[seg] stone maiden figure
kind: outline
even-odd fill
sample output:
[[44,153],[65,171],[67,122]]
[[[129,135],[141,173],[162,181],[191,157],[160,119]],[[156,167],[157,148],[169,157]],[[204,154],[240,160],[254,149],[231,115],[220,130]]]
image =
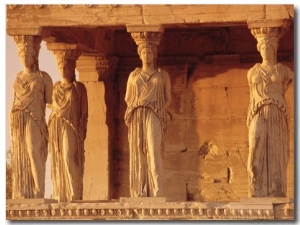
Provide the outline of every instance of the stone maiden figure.
[[142,68],[137,68],[130,74],[127,82],[127,86],[125,98],[127,105],[127,109],[125,113],[125,122],[128,127],[128,135],[130,154],[130,193],[131,197],[158,197],[163,196],[163,159],[164,135],[166,127],[166,109],[169,105],[171,101],[171,88],[170,79],[168,73],[160,68],[156,68],[155,62],[157,55],[157,48],[156,44],[148,42],[143,42],[138,45],[138,53],[142,62]]
[[12,199],[35,198],[44,198],[45,186],[45,177],[47,153],[48,135],[47,127],[45,119],[45,114],[46,104],[51,103],[52,90],[53,84],[50,76],[45,72],[39,70],[38,63],[38,58],[41,40],[40,36],[33,36],[25,35],[23,36],[15,36],[14,39],[18,47],[18,54],[22,62],[24,67],[23,71],[19,72],[14,83],[14,100],[10,115],[10,119],[12,143],[12,173],[13,177],[12,194]]
[[49,118],[48,126],[49,132],[49,150],[51,158],[52,197],[60,202],[65,202],[75,200],[81,200],[83,193],[83,180],[84,158],[84,141],[86,137],[88,110],[87,94],[85,86],[81,83],[76,81],[75,74],[76,61],[79,55],[78,50],[67,50],[65,51],[54,51],[58,67],[62,80],[55,83],[53,90],[52,105],[50,106],[52,112]]
[[249,181],[249,197],[286,197],[287,187],[287,180],[286,173],[289,157],[289,146],[287,112],[285,94],[293,79],[293,73],[288,67],[277,62],[278,38],[270,36],[257,37],[258,43],[257,48],[262,57],[262,63],[258,63],[249,70],[247,76],[250,89],[250,101],[247,120],[247,125],[249,129],[249,153],[247,166]]

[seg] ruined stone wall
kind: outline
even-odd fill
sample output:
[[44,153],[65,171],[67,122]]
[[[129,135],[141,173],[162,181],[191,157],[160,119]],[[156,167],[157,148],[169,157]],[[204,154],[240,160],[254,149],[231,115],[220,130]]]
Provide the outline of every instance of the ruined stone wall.
[[[248,153],[248,130],[246,124],[246,120],[249,101],[249,87],[247,81],[247,71],[257,62],[261,62],[260,57],[256,50],[256,42],[247,29],[237,28],[216,29],[206,30],[192,30],[189,35],[175,31],[166,31],[165,35],[159,50],[158,64],[170,73],[172,88],[172,102],[168,110],[168,128],[164,156],[165,180],[165,193],[169,200],[178,201],[192,200],[201,201],[232,201],[247,197],[248,182],[246,169]],[[112,198],[129,196],[129,151],[127,137],[127,129],[123,119],[126,108],[124,100],[128,75],[136,66],[141,66],[138,57],[136,56],[134,43],[126,33],[116,34],[116,39],[120,38],[126,46],[126,50],[119,49],[120,64],[115,77],[116,84],[114,88],[117,100],[115,119],[117,126],[117,130],[114,148],[112,155],[113,162],[112,177]],[[287,93],[289,116],[291,157],[288,168],[288,197],[294,197],[293,188],[294,161],[293,146],[293,90],[292,85]],[[292,47],[292,30],[283,40],[279,56],[283,61],[283,63],[293,69],[293,61],[290,55]],[[223,32],[227,32],[227,36],[223,35],[217,36]],[[177,32],[177,40],[172,33]],[[125,55],[133,57],[126,59]],[[182,41],[183,37],[189,40]]]

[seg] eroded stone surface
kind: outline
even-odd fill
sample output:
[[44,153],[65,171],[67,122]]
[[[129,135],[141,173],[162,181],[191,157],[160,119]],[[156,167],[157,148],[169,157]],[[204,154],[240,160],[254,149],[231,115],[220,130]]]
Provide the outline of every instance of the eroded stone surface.
[[47,46],[53,53],[57,61],[57,66],[62,80],[55,83],[53,89],[52,104],[48,106],[52,111],[49,117],[48,125],[49,131],[49,141],[50,139],[49,149],[51,160],[52,197],[60,202],[64,202],[74,200],[80,200],[83,196],[83,191],[84,155],[84,141],[86,137],[88,112],[87,91],[83,83],[77,81],[75,75],[76,61],[81,53],[76,46],[58,43]]
[[[140,30],[137,28],[127,27],[138,47],[138,53],[142,62],[142,68],[136,68],[128,77],[125,99],[127,107],[124,117],[125,122],[128,127],[128,138],[130,154],[129,166],[130,168],[130,197],[164,197],[163,184],[163,156],[165,141],[165,132],[167,128],[167,119],[166,110],[171,102],[171,85],[169,75],[167,71],[161,69],[156,66],[157,50],[157,46],[160,42],[163,29],[150,27],[148,32],[142,25]],[[158,30],[158,32],[154,32],[151,30]]]
[[[257,202],[251,203],[247,209],[242,207],[244,202],[236,208],[230,208],[227,203],[206,205],[195,201],[227,202],[247,198],[247,173],[248,139],[246,121],[249,99],[249,91],[246,73],[255,64],[262,59],[256,51],[256,42],[245,22],[267,18],[272,20],[293,19],[293,5],[222,5],[218,6],[208,5],[134,5],[40,5],[8,6],[8,34],[27,34],[42,35],[43,40],[51,43],[59,40],[65,42],[80,43],[84,52],[78,63],[79,80],[83,81],[87,89],[89,105],[89,120],[85,145],[86,153],[83,200],[75,205],[71,203],[51,205],[51,210],[22,209],[8,205],[6,213],[16,219],[35,219],[34,214],[49,219],[69,218],[74,219],[154,219],[256,219],[293,218],[293,204],[284,202],[274,210],[261,208]],[[126,109],[124,98],[128,76],[140,63],[134,42],[125,24],[162,23],[167,25],[159,47],[157,64],[169,73],[172,86],[171,92],[173,101],[167,111],[168,129],[165,138],[164,165],[165,178],[164,187],[167,199],[178,203],[165,203],[150,209],[142,207],[138,209],[122,208],[115,201],[104,206],[95,202],[100,200],[130,196],[129,173],[129,155],[128,130],[123,120]],[[280,41],[277,59],[292,69],[294,65],[293,54],[294,29],[291,27]],[[287,91],[286,96],[290,137],[293,136],[294,101],[293,84]],[[287,196],[293,198],[294,194],[294,159],[294,148],[290,152],[291,157],[287,169]],[[218,148],[218,153],[211,157],[204,157],[198,152],[204,142],[213,142]],[[294,139],[289,138],[289,145],[293,146]],[[94,203],[86,203],[89,199]],[[116,56],[117,60],[110,60]]]
[[257,63],[248,71],[247,76],[250,89],[250,98],[249,109],[247,119],[247,125],[249,129],[249,155],[247,165],[249,184],[249,197],[286,197],[287,191],[287,167],[289,159],[289,137],[287,108],[285,94],[293,81],[293,72],[289,67],[277,62],[278,41],[284,34],[286,28],[284,24],[278,27],[276,22],[268,21],[265,25],[262,21],[258,26],[250,30],[257,40],[257,49],[260,53],[262,57],[262,63]]
[[209,203],[205,202],[151,202],[147,201],[147,205],[143,200],[139,202],[137,201],[125,203],[112,202],[100,203],[64,203],[56,204],[22,205],[7,205],[7,212],[6,217],[10,220],[30,220],[34,219],[45,220],[60,220],[81,219],[90,220],[88,219],[99,220],[242,220],[269,220],[280,219],[293,220],[294,207],[293,203],[281,204],[263,203],[246,204],[238,202],[227,202],[219,203],[213,202]]
[[45,72],[40,70],[38,64],[38,59],[40,44],[42,40],[40,36],[23,35],[13,37],[18,47],[18,53],[24,67],[23,71],[19,72],[16,77],[13,88],[14,90],[14,100],[10,115],[10,119],[12,146],[12,176],[13,180],[12,187],[12,199],[37,198],[43,198],[45,190],[45,183],[46,161],[48,153],[47,147],[48,145],[48,131],[45,116],[46,104],[51,103],[52,88],[52,78]]

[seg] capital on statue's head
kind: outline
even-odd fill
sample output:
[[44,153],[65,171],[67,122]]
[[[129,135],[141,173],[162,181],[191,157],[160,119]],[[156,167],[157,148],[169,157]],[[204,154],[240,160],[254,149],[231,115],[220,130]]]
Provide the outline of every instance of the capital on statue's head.
[[136,33],[131,33],[131,35],[135,42],[138,46],[141,44],[149,43],[150,44],[159,45],[160,41],[161,41],[162,33],[158,32],[134,32]]
[[127,31],[131,33],[131,35],[135,42],[137,46],[141,45],[142,44],[146,44],[159,45],[164,31],[164,27],[160,24],[139,24],[135,25],[133,24],[129,24],[131,25],[127,25]]
[[42,40],[41,36],[31,35],[17,35],[13,37],[16,44],[18,44],[16,45],[20,44],[24,45],[23,44],[35,46],[40,44]]
[[286,30],[282,27],[263,27],[259,28],[255,28],[251,29],[251,34],[258,40],[264,38],[277,39],[277,40],[282,37],[285,31]]

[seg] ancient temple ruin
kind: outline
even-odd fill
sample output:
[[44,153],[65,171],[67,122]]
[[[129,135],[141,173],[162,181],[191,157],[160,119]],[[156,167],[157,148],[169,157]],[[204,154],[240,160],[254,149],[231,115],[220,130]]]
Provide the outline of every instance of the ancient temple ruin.
[[[34,204],[23,201],[6,202],[7,220],[48,219],[184,219],[200,220],[205,219],[294,219],[294,88],[292,83],[286,93],[289,133],[289,158],[287,170],[287,190],[286,197],[248,198],[247,160],[249,148],[246,122],[249,102],[249,87],[247,79],[247,71],[256,63],[261,63],[261,57],[257,49],[257,41],[253,34],[253,29],[278,29],[283,34],[279,41],[277,60],[294,71],[294,5],[288,5],[78,5],[74,5],[7,5],[7,34],[12,37],[20,35],[40,36],[46,44],[49,51],[64,51],[77,50],[81,52],[76,62],[76,68],[79,74],[78,81],[84,84],[87,91],[88,105],[88,117],[86,137],[84,144],[85,153],[82,200],[70,202],[64,204],[38,199]],[[129,73],[137,67],[141,67],[141,63],[132,34],[135,32],[162,32],[162,37],[158,48],[157,65],[169,73],[171,81],[172,102],[167,111],[167,130],[164,149],[164,188],[165,198],[142,198],[138,200],[129,197],[129,159],[128,130],[124,120],[126,105],[124,100]]]

